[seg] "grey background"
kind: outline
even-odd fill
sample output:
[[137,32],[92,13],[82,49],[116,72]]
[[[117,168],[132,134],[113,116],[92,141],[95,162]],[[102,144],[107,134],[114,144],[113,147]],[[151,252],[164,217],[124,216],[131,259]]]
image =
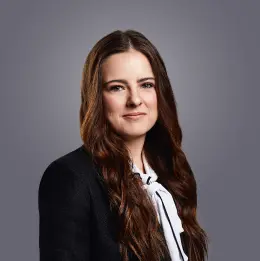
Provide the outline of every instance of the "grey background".
[[198,187],[198,218],[201,225],[208,233],[210,238],[209,253],[209,261],[228,260],[256,260],[259,255],[259,197],[258,193],[259,181],[259,108],[259,86],[260,6],[259,1],[81,1],[1,1],[0,18],[1,41],[0,56],[1,65],[0,69],[1,157],[0,204],[1,210],[0,221],[0,260],[38,260],[38,214],[37,195],[39,182],[44,170],[50,162],[81,145],[78,115],[80,100],[80,84],[82,68],[87,54],[96,42],[105,35],[117,29],[134,29],[143,33],[155,44],[165,61],[177,100],[181,126],[183,130],[183,148],[195,173]]

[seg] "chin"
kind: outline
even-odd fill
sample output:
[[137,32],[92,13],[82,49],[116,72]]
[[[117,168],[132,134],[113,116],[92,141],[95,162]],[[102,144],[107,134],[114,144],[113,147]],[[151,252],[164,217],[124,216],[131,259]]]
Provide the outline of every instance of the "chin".
[[136,138],[138,138],[142,136],[145,136],[148,130],[146,131],[136,131],[126,132],[128,133],[124,132],[120,132],[120,135],[125,138],[131,139]]
[[115,126],[115,125],[112,127],[117,134],[121,136],[125,139],[129,139],[138,138],[142,136],[145,136],[150,129],[155,125],[153,124],[151,124],[148,126],[128,126],[123,125],[119,126]]

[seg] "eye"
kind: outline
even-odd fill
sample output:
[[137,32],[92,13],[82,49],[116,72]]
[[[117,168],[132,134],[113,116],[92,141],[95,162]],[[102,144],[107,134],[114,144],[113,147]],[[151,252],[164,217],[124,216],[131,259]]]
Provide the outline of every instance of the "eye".
[[116,88],[120,87],[119,88],[123,86],[115,85],[114,86],[110,86],[112,87],[108,90],[110,91],[115,90],[117,91],[118,89]]
[[142,85],[143,86],[147,84],[151,86],[149,87],[144,87],[146,88],[150,88],[154,87],[154,84],[152,83],[147,82]]

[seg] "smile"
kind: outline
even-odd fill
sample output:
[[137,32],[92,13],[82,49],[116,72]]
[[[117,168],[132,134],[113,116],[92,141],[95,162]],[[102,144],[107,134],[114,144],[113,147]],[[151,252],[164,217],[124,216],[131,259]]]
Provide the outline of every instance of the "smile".
[[132,120],[136,120],[141,118],[142,117],[146,115],[143,114],[139,114],[141,115],[133,115],[129,116],[131,115],[124,116],[124,118]]

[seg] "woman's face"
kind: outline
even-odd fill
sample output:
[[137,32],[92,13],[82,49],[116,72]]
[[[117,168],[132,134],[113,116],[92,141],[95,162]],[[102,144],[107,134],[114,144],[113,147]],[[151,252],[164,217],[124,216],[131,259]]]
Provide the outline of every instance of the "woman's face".
[[[155,81],[151,66],[145,55],[135,50],[131,50],[123,53],[113,54],[106,59],[102,65],[103,101],[106,118],[110,123],[114,130],[126,140],[131,140],[138,137],[143,136],[152,128],[156,121],[158,116],[157,105],[157,98],[155,88]],[[124,117],[125,114],[133,113],[134,112],[141,112],[146,114],[136,118]]]

